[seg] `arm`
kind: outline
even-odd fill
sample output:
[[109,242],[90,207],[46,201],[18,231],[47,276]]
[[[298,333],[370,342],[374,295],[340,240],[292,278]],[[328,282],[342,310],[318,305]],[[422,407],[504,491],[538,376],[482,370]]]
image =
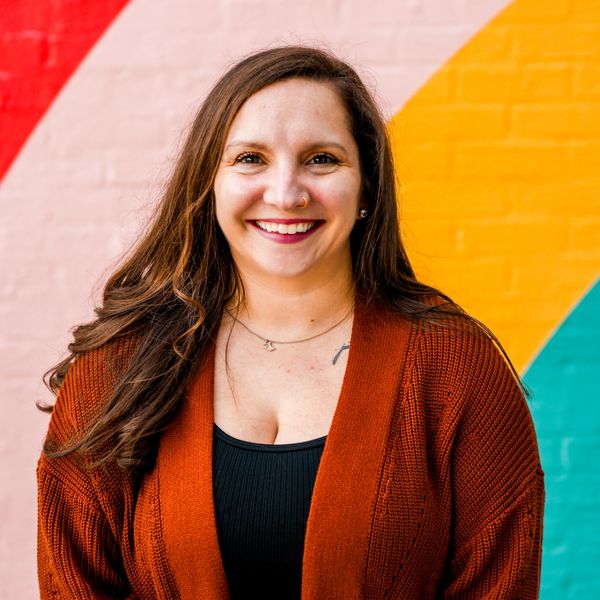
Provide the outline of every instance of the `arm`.
[[[38,463],[38,574],[41,599],[62,598],[99,599],[132,598],[130,586],[125,574],[119,544],[98,501],[92,480],[78,458],[72,455],[50,459],[43,454]],[[64,443],[80,430],[88,402],[98,403],[101,398],[93,397],[103,386],[94,384],[98,378],[105,386],[108,380],[90,368],[90,357],[82,357],[71,366],[56,402],[47,434],[59,443]]]
[[532,600],[538,597],[540,571],[544,493],[543,474],[540,464],[534,428],[526,401],[502,357],[487,340],[478,340],[481,345],[471,364],[460,402],[460,423],[455,441],[452,468],[454,505],[451,557],[446,569],[445,582],[441,597],[447,599],[483,599]]
[[[84,480],[84,476],[69,466],[65,468],[64,462],[59,466],[50,465],[48,459],[41,457],[38,466],[38,575],[41,598],[86,598],[100,599],[131,598],[129,586],[124,574],[119,547],[109,527],[104,514],[93,498],[89,496],[88,484]],[[59,463],[65,459],[53,459]]]
[[543,475],[536,473],[526,485],[524,491],[503,512],[486,524],[459,548],[457,548],[448,569],[449,584],[441,596],[446,599],[470,598],[479,599],[534,600],[538,597],[541,554],[543,499]]

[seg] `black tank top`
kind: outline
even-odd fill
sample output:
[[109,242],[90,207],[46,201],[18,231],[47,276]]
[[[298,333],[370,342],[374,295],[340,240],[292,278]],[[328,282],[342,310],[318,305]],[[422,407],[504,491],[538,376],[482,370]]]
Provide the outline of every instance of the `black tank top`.
[[215,425],[213,443],[213,486],[219,544],[232,600],[255,598],[285,600],[300,600],[303,549],[306,526],[315,479],[326,437],[293,444],[261,444],[242,441],[230,436]]

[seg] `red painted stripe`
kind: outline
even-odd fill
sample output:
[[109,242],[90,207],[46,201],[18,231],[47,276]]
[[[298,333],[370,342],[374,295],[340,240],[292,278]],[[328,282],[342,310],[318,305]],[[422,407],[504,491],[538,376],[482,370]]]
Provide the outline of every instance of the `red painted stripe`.
[[129,0],[0,0],[0,182],[27,139],[63,86],[90,50]]

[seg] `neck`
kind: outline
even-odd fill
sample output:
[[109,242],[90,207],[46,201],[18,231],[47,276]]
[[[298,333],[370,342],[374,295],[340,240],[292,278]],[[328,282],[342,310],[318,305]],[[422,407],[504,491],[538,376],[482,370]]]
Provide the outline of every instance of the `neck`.
[[231,303],[227,308],[231,313],[265,335],[287,339],[298,338],[315,333],[334,323],[348,313],[354,303],[354,287],[352,275],[348,273],[345,277],[337,277],[319,285],[301,285],[297,282],[272,282],[241,276],[245,294],[243,299]]

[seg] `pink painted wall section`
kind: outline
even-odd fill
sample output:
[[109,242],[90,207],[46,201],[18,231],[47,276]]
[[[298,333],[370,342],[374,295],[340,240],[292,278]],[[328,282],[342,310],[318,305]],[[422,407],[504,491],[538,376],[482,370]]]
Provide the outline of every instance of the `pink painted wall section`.
[[86,0],[75,2],[40,2],[36,0],[0,0],[0,98],[0,132],[2,140],[0,147],[0,181],[29,135],[62,87],[85,56],[128,0],[105,0],[101,2]]
[[[282,42],[321,43],[355,63],[379,95],[387,115],[391,117],[450,56],[507,4],[506,0],[417,0],[354,2],[334,0],[284,2],[264,0],[235,0],[216,2],[193,0],[132,0],[85,58],[35,128],[5,176],[0,188],[0,258],[3,276],[0,285],[0,393],[4,404],[0,427],[0,598],[35,598],[35,464],[48,418],[34,409],[34,401],[49,398],[40,381],[41,374],[65,352],[71,326],[91,316],[91,291],[131,240],[152,206],[193,110],[220,73],[239,56],[257,48]],[[55,0],[54,4],[77,5],[77,0]],[[28,102],[31,98],[14,96],[10,102]]]

